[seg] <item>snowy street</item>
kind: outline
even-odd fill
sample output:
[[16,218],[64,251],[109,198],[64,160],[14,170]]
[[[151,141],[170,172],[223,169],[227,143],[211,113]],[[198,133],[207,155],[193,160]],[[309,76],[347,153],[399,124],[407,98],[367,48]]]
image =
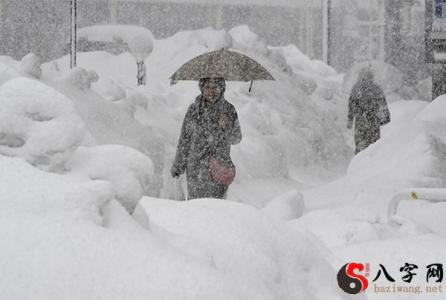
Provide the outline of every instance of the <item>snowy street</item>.
[[[349,97],[364,63],[359,63],[348,72],[341,71],[316,58],[312,58],[296,45],[269,45],[262,36],[247,25],[239,25],[227,30],[208,28],[180,31],[166,37],[157,37],[145,27],[124,25],[102,25],[79,29],[80,40],[119,44],[115,54],[105,50],[79,51],[75,68],[70,68],[70,54],[44,61],[31,53],[20,59],[0,54],[0,266],[0,299],[291,299],[319,300],[354,299],[446,299],[446,288],[428,266],[446,262],[446,95],[432,100],[402,93],[405,73],[387,63],[374,61],[375,78],[383,88],[392,120],[381,127],[381,139],[355,155],[354,129],[347,129]],[[187,191],[186,175],[172,179],[171,170],[186,111],[200,93],[197,81],[171,82],[170,77],[183,64],[201,54],[227,48],[246,55],[258,62],[274,77],[274,81],[254,81],[250,92],[250,82],[227,81],[224,97],[235,107],[243,136],[240,143],[231,147],[231,156],[236,168],[236,178],[227,191],[226,199],[180,199]],[[364,263],[368,290],[351,296],[340,288],[338,271],[348,263]],[[418,265],[410,284],[404,280],[403,266]],[[140,58],[122,45],[153,48]],[[137,77],[142,74],[142,61],[145,69],[145,84],[137,85]],[[382,265],[395,280],[386,279]],[[419,83],[418,96],[424,91]],[[408,290],[396,292],[398,286]]]

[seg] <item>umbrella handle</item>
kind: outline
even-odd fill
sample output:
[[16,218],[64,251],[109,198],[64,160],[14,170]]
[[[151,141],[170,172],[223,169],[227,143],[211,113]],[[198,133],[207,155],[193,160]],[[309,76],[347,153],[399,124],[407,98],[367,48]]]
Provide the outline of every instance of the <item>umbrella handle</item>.
[[253,85],[253,79],[250,84],[249,90],[249,94],[251,92]]

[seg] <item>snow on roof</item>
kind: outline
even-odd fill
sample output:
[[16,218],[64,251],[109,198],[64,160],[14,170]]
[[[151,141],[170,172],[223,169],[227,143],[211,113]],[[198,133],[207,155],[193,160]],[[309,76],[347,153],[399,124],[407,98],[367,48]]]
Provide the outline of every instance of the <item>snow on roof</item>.
[[164,3],[176,3],[180,4],[189,3],[201,4],[216,5],[232,5],[255,6],[267,6],[290,7],[320,7],[322,2],[315,0],[258,0],[112,0],[118,2],[141,2]]

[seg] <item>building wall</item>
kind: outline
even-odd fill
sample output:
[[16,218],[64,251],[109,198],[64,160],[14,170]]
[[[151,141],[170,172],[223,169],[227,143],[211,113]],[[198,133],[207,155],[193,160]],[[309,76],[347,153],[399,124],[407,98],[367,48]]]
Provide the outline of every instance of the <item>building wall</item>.
[[[70,26],[69,0],[0,0],[0,24],[1,32],[0,55],[8,55],[18,59],[30,52],[41,55],[46,61],[63,55],[66,44],[69,40]],[[246,24],[263,38],[271,45],[280,45],[295,44],[312,57],[320,58],[320,32],[321,28],[320,19],[320,13],[314,8],[304,12],[298,8],[273,7],[225,6],[222,11],[222,28],[230,29],[238,25]],[[180,30],[192,30],[216,25],[216,7],[202,4],[148,3],[130,1],[128,2],[116,2],[117,8],[113,18],[117,23],[141,25],[149,28],[157,38],[162,38],[172,35]],[[78,0],[78,27],[110,23],[112,19],[110,0]]]
[[16,58],[20,58],[29,52],[33,52],[47,59],[56,49],[60,49],[59,43],[55,42],[63,39],[68,26],[67,20],[69,20],[69,7],[67,1],[41,0],[37,1],[27,0],[0,0],[0,40],[0,54],[12,56]]

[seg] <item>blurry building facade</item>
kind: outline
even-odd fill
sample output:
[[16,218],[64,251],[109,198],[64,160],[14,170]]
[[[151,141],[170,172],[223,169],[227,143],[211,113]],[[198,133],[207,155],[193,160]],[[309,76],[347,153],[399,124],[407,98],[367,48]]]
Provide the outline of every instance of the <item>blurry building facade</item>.
[[[181,30],[192,30],[207,27],[230,29],[236,26],[246,24],[271,46],[295,44],[312,59],[322,59],[322,17],[321,0],[278,0],[274,1],[260,0],[86,0],[78,0],[78,26],[82,27],[91,25],[115,23],[140,25],[152,30],[156,38],[164,38],[172,35]],[[333,0],[331,11],[331,28],[330,61],[333,67],[344,72],[355,62],[369,60],[385,60],[396,65],[406,64],[410,61],[424,60],[416,44],[423,40],[424,28],[424,0]],[[69,40],[70,27],[70,0],[0,0],[0,54],[12,56],[17,59],[32,51],[47,60],[66,54],[66,44]],[[408,60],[401,61],[401,51],[414,52]]]
[[[146,27],[151,30],[156,38],[164,38],[172,35],[181,30],[192,30],[207,27],[230,29],[236,26],[246,24],[270,45],[280,45],[295,44],[311,57],[321,57],[321,41],[317,37],[321,35],[320,8],[306,4],[314,1],[300,0],[304,5],[295,5],[291,0],[277,1],[277,5],[253,5],[242,1],[238,3],[234,1],[202,1],[124,0],[77,0],[78,12],[78,27],[112,23],[137,25]],[[70,1],[52,0],[0,0],[0,54],[12,56],[17,59],[30,52],[34,52],[42,56],[46,60],[61,56],[66,48],[64,44],[69,40],[70,27]]]

